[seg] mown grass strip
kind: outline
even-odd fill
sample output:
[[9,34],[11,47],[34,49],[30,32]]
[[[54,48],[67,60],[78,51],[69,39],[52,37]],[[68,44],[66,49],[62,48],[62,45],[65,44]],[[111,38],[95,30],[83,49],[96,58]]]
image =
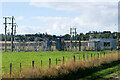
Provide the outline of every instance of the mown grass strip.
[[[89,79],[93,79],[99,80],[104,79],[113,78],[113,75],[116,75],[114,74],[120,71],[120,69],[117,67],[120,67],[120,64],[113,66],[102,70],[94,73],[90,75],[85,77],[85,78],[79,80]],[[97,79],[97,78],[98,78],[99,79]]]

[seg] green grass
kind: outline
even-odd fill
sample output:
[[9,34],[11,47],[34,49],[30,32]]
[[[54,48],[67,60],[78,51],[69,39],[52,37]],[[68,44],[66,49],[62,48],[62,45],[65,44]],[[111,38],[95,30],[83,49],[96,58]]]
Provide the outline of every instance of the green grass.
[[112,67],[107,68],[100,71],[94,73],[90,75],[80,79],[79,80],[92,79],[98,80],[105,79],[113,78],[113,76],[118,74],[119,71],[120,73],[120,67],[119,69],[120,65],[119,63],[118,65],[116,65]]
[[[30,68],[32,69],[32,61],[35,61],[35,67],[40,66],[41,62],[40,64],[41,60],[43,61],[43,66],[44,70],[46,67],[47,69],[49,64],[48,61],[49,63],[49,58],[51,58],[51,63],[52,65],[56,65],[56,57],[58,60],[58,65],[61,63],[63,55],[65,57],[65,61],[66,63],[69,59],[73,59],[74,54],[76,56],[76,60],[80,59],[79,58],[79,55],[81,59],[83,59],[82,56],[83,54],[87,54],[88,54],[88,58],[90,58],[90,53],[94,54],[98,52],[94,51],[87,51],[79,52],[63,51],[49,51],[47,52],[3,52],[2,55],[2,73],[6,72],[9,73],[10,69],[10,63],[11,63],[13,64],[12,69],[13,72],[19,72],[20,68],[20,62],[22,65],[22,69],[25,68],[29,67]],[[111,51],[101,51],[102,56],[103,56],[103,52],[109,53]],[[87,55],[86,55],[86,59],[87,59]],[[116,52],[115,50],[114,52]]]

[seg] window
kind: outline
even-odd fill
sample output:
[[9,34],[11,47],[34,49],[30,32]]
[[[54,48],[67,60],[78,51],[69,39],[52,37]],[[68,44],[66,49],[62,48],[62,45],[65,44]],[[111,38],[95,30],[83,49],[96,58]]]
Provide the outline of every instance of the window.
[[104,42],[104,47],[110,46],[110,42]]

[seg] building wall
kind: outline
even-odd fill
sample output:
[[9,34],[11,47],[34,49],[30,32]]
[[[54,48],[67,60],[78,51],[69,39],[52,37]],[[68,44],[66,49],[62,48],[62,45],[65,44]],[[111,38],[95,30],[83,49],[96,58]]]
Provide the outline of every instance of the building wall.
[[[34,50],[38,49],[38,51],[43,51],[47,50],[46,46],[47,48],[47,42],[39,41],[37,42],[33,41],[31,42],[24,42],[26,43],[20,42],[14,42],[15,49],[16,51],[20,49],[20,51],[24,50],[29,51],[36,51]],[[73,49],[73,51],[79,51],[79,41],[74,42],[76,41],[72,41]],[[88,46],[88,41],[81,41],[81,49],[82,51],[84,49],[85,51],[85,47]],[[66,41],[64,41],[65,43],[64,47],[67,48],[68,52],[70,49],[70,40]],[[57,50],[56,47],[56,41],[52,41],[51,48],[52,49],[55,51]],[[11,41],[7,41],[7,50],[10,50],[11,48]],[[0,43],[2,46],[1,45],[0,49],[4,50],[5,44],[4,40],[3,42],[2,40]],[[77,49],[74,47],[77,46]]]
[[[117,40],[115,39],[90,39],[88,42],[88,43],[90,50],[108,50],[115,49],[113,50],[117,49]],[[107,46],[105,45],[109,45],[110,42],[110,46]]]

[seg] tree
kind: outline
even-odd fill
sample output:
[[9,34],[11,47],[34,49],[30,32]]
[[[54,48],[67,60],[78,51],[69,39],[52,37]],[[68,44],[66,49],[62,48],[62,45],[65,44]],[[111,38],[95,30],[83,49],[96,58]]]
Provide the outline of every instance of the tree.
[[64,37],[65,40],[70,40],[70,36],[71,37],[69,34],[65,34]]

